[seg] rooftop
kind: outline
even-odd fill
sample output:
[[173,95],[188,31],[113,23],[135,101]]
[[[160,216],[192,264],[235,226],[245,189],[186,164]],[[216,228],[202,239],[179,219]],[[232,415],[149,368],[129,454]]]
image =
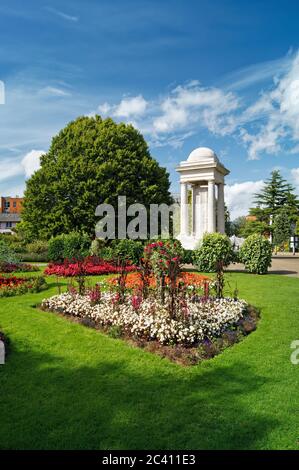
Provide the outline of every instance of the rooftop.
[[0,222],[19,222],[21,221],[21,217],[20,214],[16,213],[0,213]]

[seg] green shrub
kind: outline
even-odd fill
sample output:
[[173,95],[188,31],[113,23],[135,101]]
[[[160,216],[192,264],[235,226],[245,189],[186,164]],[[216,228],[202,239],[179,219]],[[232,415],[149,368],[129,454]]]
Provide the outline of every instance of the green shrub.
[[45,278],[42,276],[39,276],[35,277],[32,283],[30,290],[30,292],[37,293],[41,292],[42,291],[47,288],[47,284]]
[[62,262],[64,259],[64,241],[65,235],[60,235],[55,237],[54,237],[49,240],[48,253],[48,257],[50,261],[57,262]]
[[193,262],[193,257],[194,253],[193,250],[184,249],[183,252],[182,262],[185,264],[192,264]]
[[206,233],[203,238],[198,249],[194,250],[194,256],[193,254],[194,263],[200,271],[207,272],[217,272],[217,263],[221,263],[225,266],[227,266],[232,262],[234,255],[232,246],[230,241],[227,235],[222,234],[218,233]]
[[83,258],[89,255],[90,243],[90,237],[86,234],[82,234],[78,232],[72,232],[64,236],[64,246],[63,255],[64,259],[70,259],[68,260],[74,259]]
[[28,253],[41,254],[46,256],[47,258],[48,252],[48,242],[46,241],[41,240],[37,240],[35,241],[30,243],[26,245],[26,250]]
[[113,250],[111,246],[106,246],[102,248],[101,249],[98,256],[105,261],[111,261],[114,259]]
[[2,239],[0,239],[0,264],[3,263],[18,263],[19,259],[14,250]]
[[19,256],[20,257],[20,261],[25,262],[47,262],[48,260],[48,254],[46,253],[42,254],[32,253],[20,253]]
[[139,241],[128,239],[122,239],[118,240],[113,240],[111,244],[111,249],[112,259],[115,260],[125,261],[129,261],[134,264],[138,264],[141,257],[142,257],[144,248],[143,244]]
[[116,339],[121,337],[122,335],[122,330],[121,326],[115,325],[114,325],[110,327],[108,331],[108,335],[112,338]]
[[246,270],[252,273],[261,274],[267,273],[268,269],[271,265],[272,255],[272,247],[270,242],[265,238],[261,235],[253,234],[246,239],[240,249],[239,256],[242,263],[244,263]]
[[66,259],[72,260],[73,259],[83,258],[88,256],[90,248],[90,239],[87,234],[82,234],[78,232],[72,232],[68,234],[59,235],[50,239],[48,246],[48,260],[56,262],[61,262]]

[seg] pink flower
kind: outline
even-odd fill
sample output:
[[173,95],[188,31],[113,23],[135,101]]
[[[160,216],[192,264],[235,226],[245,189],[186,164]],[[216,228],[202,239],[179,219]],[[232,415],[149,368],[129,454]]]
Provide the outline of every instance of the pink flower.
[[131,300],[133,308],[137,311],[139,309],[142,302],[142,300],[141,296],[135,295],[133,295]]

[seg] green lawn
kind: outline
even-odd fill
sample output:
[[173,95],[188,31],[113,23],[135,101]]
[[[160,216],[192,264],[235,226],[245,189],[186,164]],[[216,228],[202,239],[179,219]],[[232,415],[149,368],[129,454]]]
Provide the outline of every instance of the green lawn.
[[290,343],[299,337],[299,279],[272,275],[258,276],[243,274],[228,274],[232,290],[237,282],[241,297],[261,308],[262,317],[257,331],[216,358],[196,366],[185,368],[146,352],[50,313],[40,312],[35,305],[45,297],[57,292],[52,278],[51,289],[41,294],[33,294],[7,299],[0,299],[0,329],[11,338],[11,352],[6,365],[0,367],[0,448],[19,449],[279,449],[299,449],[299,367],[290,363]]

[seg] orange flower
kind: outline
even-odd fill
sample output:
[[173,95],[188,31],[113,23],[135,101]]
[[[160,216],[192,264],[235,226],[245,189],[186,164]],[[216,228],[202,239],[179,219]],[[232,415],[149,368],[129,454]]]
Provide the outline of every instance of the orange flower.
[[[183,281],[186,285],[199,287],[203,285],[204,281],[212,281],[209,277],[196,273],[183,272],[179,278],[179,281]],[[126,288],[133,289],[141,287],[142,285],[141,277],[138,272],[130,272],[126,277]],[[156,287],[156,280],[154,276],[149,277],[149,286],[152,288]],[[111,284],[116,286],[118,278],[112,278],[107,281]],[[168,284],[169,280],[168,278],[165,278],[166,284]]]

